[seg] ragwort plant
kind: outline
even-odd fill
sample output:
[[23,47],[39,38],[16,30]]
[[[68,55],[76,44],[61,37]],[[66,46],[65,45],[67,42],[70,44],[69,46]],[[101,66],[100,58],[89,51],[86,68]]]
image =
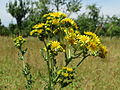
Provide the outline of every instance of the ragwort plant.
[[[44,43],[44,47],[40,49],[41,53],[41,54],[46,62],[48,71],[48,82],[44,89],[50,90],[54,90],[56,84],[60,84],[60,87],[63,88],[69,85],[73,82],[75,71],[87,57],[92,56],[97,56],[103,58],[105,58],[107,51],[106,47],[103,45],[102,44],[99,37],[94,33],[90,32],[84,32],[83,36],[78,30],[78,28],[77,24],[71,19],[69,17],[68,19],[66,14],[59,12],[55,12],[53,13],[45,14],[43,17],[43,22],[41,23],[39,23],[33,26],[33,30],[30,33],[30,35],[38,37],[38,39]],[[63,53],[64,55],[63,54],[64,60],[63,58],[64,63],[63,67],[58,67],[56,58],[55,58],[59,53]],[[69,66],[70,62],[74,61],[77,57],[78,58],[80,59],[74,67],[71,67]]]
[[19,60],[21,60],[23,64],[23,68],[22,71],[26,81],[25,87],[27,90],[31,90],[33,81],[32,79],[32,75],[30,71],[30,67],[29,64],[24,62],[25,58],[24,60],[24,56],[27,50],[27,48],[25,49],[22,48],[23,44],[27,41],[21,36],[20,36],[18,37],[17,37],[14,39],[15,47],[19,49],[18,56],[19,56]]

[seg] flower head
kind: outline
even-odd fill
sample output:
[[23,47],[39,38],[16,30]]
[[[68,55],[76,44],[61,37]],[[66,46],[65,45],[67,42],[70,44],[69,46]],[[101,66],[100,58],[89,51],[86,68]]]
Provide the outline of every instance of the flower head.
[[15,45],[17,48],[21,48],[21,47],[23,44],[24,43],[27,41],[21,36],[19,36],[15,38],[14,41]]
[[101,58],[105,58],[106,54],[107,54],[107,50],[105,46],[101,45],[99,47],[99,55]]
[[30,33],[30,35],[36,34],[34,33],[41,34],[43,30],[44,29],[39,29],[37,30],[36,28],[34,31],[33,29]]
[[33,26],[34,29],[41,28],[45,25],[44,23],[40,23]]
[[63,47],[62,47],[60,42],[56,41],[51,41],[49,45],[50,45],[51,51],[56,52],[64,52],[64,51]]

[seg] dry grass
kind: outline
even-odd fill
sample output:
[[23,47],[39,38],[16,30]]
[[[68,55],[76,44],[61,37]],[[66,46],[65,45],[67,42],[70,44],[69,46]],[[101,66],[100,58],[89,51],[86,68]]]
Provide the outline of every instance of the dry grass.
[[[66,89],[71,90],[120,90],[120,39],[118,38],[113,38],[112,40],[108,38],[102,38],[103,42],[107,47],[109,51],[106,59],[102,59],[95,57],[97,58],[91,57],[86,59],[81,66],[77,69],[76,74],[76,78],[73,84],[70,85],[70,87],[66,87]],[[22,69],[22,62],[17,59],[18,57],[17,52],[18,50],[14,47],[13,43],[12,38],[8,37],[0,37],[0,90],[24,90],[24,77],[23,77],[21,69]],[[28,51],[25,57],[27,62],[30,64],[33,76],[33,77],[35,81],[33,88],[33,90],[43,90],[43,86],[45,85],[45,82],[40,78],[39,73],[40,71],[44,76],[47,73],[46,64],[43,59],[40,55],[40,47],[44,46],[43,45],[43,43],[39,42],[37,39],[33,38],[27,38],[28,42],[24,46],[28,48]],[[59,65],[61,66],[63,62],[61,62],[61,59],[63,59],[62,55],[60,55],[56,58],[58,58],[60,63]],[[74,65],[75,62],[71,64],[72,65]]]

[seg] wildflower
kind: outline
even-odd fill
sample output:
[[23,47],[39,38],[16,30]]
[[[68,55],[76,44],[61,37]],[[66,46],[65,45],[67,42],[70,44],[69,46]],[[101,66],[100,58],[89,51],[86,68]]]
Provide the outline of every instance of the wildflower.
[[105,58],[106,54],[107,54],[107,50],[105,46],[101,45],[99,47],[100,51],[99,49],[99,55],[101,58]]
[[56,52],[57,51],[63,51],[64,53],[64,50],[60,43],[61,42],[56,41],[52,41],[51,44],[51,50]]
[[54,17],[59,17],[64,16],[62,17],[67,17],[67,15],[61,12],[56,12],[49,14]]
[[100,44],[101,43],[99,38],[95,33],[89,32],[85,32],[83,33],[89,36],[93,38],[90,38],[94,41],[93,42]]
[[72,45],[77,44],[77,35],[74,33],[68,33],[65,37],[65,38],[68,42],[68,43]]
[[22,44],[26,42],[26,40],[21,36],[19,36],[15,38],[14,41],[16,47],[19,48],[23,45]]
[[84,34],[91,36],[96,37],[96,34],[91,32],[84,32]]
[[74,70],[71,68],[67,68],[67,71],[72,72]]
[[84,35],[80,35],[76,38],[80,40],[80,42],[84,43],[85,44],[89,42],[90,40],[90,38],[88,36]]
[[89,51],[94,52],[96,49],[97,51],[97,44],[93,42],[89,42],[87,48]]
[[51,45],[51,48],[58,48],[60,45],[60,43],[56,41],[53,41]]
[[73,26],[77,29],[78,29],[77,25],[73,20],[69,18],[64,18],[66,19],[61,20],[61,23],[64,24],[68,24],[70,27],[72,25]]
[[[44,15],[43,17],[49,17],[47,16],[56,17],[63,17],[63,18],[67,17],[67,15],[61,12],[56,12],[52,13],[49,13]],[[46,18],[49,19],[51,18]]]
[[52,22],[52,24],[56,25],[59,24],[60,19],[53,19]]
[[52,22],[52,24],[56,25],[59,24],[60,19],[53,19]]
[[53,18],[51,17],[47,17],[48,20]]
[[46,24],[42,23],[40,23],[35,25],[32,27],[38,29],[36,28],[41,28]]
[[30,35],[33,35],[35,33],[41,34],[43,30],[44,29],[38,29],[40,30],[34,29],[36,30],[32,30],[30,33]]
[[65,77],[68,77],[70,75],[67,73],[63,73],[64,78]]

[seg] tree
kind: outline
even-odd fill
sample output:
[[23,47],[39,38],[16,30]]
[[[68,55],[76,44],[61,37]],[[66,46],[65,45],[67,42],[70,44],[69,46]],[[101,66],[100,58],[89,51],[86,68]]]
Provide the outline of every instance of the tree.
[[0,35],[5,36],[6,36],[10,35],[10,31],[6,28],[8,27],[5,27],[4,24],[3,26],[0,18],[0,20]]
[[111,37],[112,38],[114,36],[120,36],[120,18],[118,16],[114,15],[111,17],[108,16],[106,19],[107,20],[105,24],[104,25],[104,26],[106,30],[106,35]]
[[36,24],[36,23],[40,23],[43,15],[49,13],[50,11],[49,10],[48,3],[49,5],[49,0],[41,0],[37,1],[31,2],[29,14],[27,17],[28,18],[25,18],[24,22],[23,20],[23,25],[24,29],[28,30],[26,31],[29,32],[31,30],[32,26]]
[[88,5],[86,9],[89,10],[87,12],[83,13],[80,15],[78,17],[76,21],[78,24],[80,28],[79,28],[82,32],[83,34],[84,31],[88,31],[95,32],[97,31],[97,29],[101,28],[102,24],[102,16],[101,18],[99,14],[100,12],[100,8],[97,7],[96,4],[91,4],[93,5]]
[[15,18],[19,29],[21,29],[22,25],[22,21],[28,13],[29,11],[29,2],[26,0],[15,0],[14,2],[10,1],[11,2],[7,3],[7,9],[8,11],[12,16],[13,17]]
[[50,4],[52,7],[52,11],[58,11],[56,12],[61,11],[65,13],[68,13],[68,16],[72,15],[71,14],[71,13],[75,13],[79,11],[80,11],[81,7],[82,7],[81,4],[81,0],[50,0]]
[[91,23],[90,27],[90,31],[95,32],[96,29],[99,24],[99,18],[100,8],[97,7],[96,4],[92,4],[94,5],[89,5],[87,6],[88,12],[88,17]]

